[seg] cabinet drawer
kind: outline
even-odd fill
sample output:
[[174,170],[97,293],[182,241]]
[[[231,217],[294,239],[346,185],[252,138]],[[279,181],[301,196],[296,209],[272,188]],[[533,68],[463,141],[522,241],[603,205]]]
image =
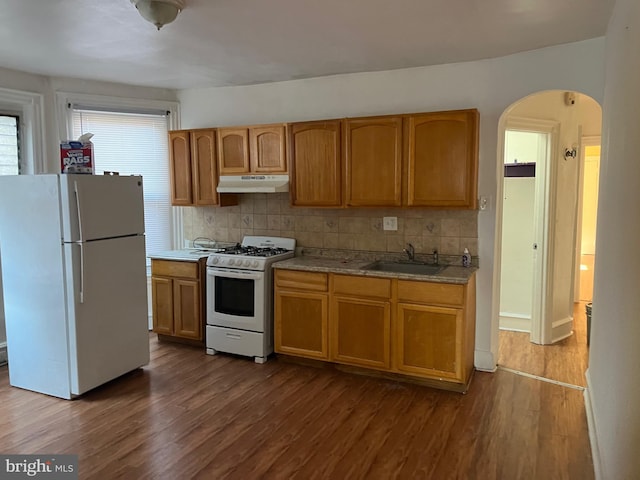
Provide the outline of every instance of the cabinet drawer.
[[408,302],[432,304],[457,305],[463,305],[464,299],[464,286],[451,284],[419,282],[398,280],[398,300]]
[[388,301],[391,296],[391,279],[386,279],[357,276],[339,275],[334,275],[333,280],[333,292],[340,294],[364,297],[373,297],[382,298]]
[[276,270],[275,275],[275,280],[276,286],[283,288],[291,288],[301,290],[321,291],[326,292],[328,288],[327,274],[323,273],[285,270]]
[[199,277],[199,262],[185,262],[165,260],[152,260],[152,266],[151,264],[152,275],[168,276],[175,277],[191,278],[198,279]]

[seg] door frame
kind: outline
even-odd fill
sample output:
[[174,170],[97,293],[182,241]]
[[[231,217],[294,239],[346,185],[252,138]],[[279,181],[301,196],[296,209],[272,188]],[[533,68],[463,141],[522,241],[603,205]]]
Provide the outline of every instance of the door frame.
[[532,343],[543,344],[551,343],[552,323],[551,307],[552,267],[554,260],[554,248],[555,224],[549,220],[555,218],[556,203],[554,193],[556,188],[556,165],[559,140],[560,122],[522,117],[509,116],[509,108],[502,116],[499,123],[499,161],[497,167],[497,191],[496,207],[497,211],[496,228],[496,271],[494,287],[496,291],[494,297],[499,304],[494,306],[499,312],[500,294],[500,275],[502,264],[502,238],[504,175],[505,131],[510,130],[549,134],[549,139],[545,161],[535,166],[541,181],[536,181],[534,215],[535,223],[533,244],[537,244],[537,254],[534,258],[533,296],[530,339]]
[[601,146],[601,135],[580,135],[580,151],[578,175],[578,195],[576,215],[575,236],[575,255],[573,299],[574,303],[580,302],[580,274],[581,254],[582,232],[582,220],[584,193],[584,181],[586,154],[585,147],[590,146]]

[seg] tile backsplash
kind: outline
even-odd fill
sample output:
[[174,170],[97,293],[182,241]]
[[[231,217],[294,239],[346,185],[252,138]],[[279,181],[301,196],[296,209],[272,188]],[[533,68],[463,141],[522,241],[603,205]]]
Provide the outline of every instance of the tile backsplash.
[[[418,253],[430,253],[436,248],[442,255],[461,255],[466,246],[473,256],[477,256],[477,210],[441,210],[419,209],[367,208],[329,209],[290,207],[288,192],[272,194],[241,194],[239,205],[231,207],[183,207],[184,234],[186,239],[192,240],[198,237],[205,237],[220,241],[240,242],[245,235],[257,235],[291,237],[297,239],[297,247],[388,252],[400,252],[410,242]],[[383,220],[384,216],[397,217],[397,231],[383,231]]]

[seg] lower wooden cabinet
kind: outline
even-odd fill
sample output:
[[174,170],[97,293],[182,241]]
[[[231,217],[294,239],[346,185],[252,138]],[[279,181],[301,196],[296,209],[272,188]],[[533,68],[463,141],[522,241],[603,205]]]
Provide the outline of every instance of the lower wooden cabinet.
[[475,274],[466,285],[413,281],[352,275],[295,271],[275,269],[275,322],[276,352],[367,368],[434,381],[459,386],[452,388],[464,392],[473,371],[475,331]]
[[390,329],[390,301],[385,301],[344,297],[332,297],[331,316],[330,318],[331,330],[330,360],[342,363],[387,369],[390,367],[389,341]]
[[274,275],[275,279],[275,352],[284,353],[311,358],[326,360],[328,356],[327,330],[328,314],[327,274],[318,273],[277,270]]
[[396,360],[396,367],[398,371],[425,376],[434,376],[440,378],[448,378],[462,381],[462,328],[463,312],[462,308],[436,307],[425,305],[416,305],[400,303],[397,307]]
[[152,291],[153,331],[164,337],[202,342],[204,341],[205,310],[204,301],[204,281],[203,274],[205,267],[203,261],[195,262],[187,262],[152,259]]

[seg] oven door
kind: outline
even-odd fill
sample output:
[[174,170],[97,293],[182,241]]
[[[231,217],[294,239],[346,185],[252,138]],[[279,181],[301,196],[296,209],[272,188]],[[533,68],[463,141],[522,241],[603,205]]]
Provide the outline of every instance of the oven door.
[[265,276],[264,272],[208,267],[206,284],[207,292],[207,324],[212,325],[258,332],[264,332],[265,306]]

